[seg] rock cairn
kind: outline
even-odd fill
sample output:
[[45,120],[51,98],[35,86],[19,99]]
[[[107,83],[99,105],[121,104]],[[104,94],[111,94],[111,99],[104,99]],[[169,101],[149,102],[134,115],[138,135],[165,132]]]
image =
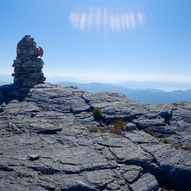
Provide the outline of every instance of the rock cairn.
[[14,73],[12,75],[14,78],[14,84],[19,86],[26,87],[32,87],[35,85],[39,84],[44,83],[45,79],[46,79],[43,74],[42,71],[42,70],[44,63],[42,59],[37,57],[39,57],[39,51],[34,40],[30,35],[25,35],[22,40],[18,43],[17,48],[17,56],[15,61],[14,59],[14,63],[13,65],[14,69]]

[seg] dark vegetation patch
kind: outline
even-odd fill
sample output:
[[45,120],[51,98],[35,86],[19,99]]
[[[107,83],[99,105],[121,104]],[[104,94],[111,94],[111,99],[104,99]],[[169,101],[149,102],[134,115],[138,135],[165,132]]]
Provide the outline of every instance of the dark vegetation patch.
[[113,128],[111,128],[110,132],[113,133],[117,134],[121,134],[122,132],[125,128],[128,122],[123,121],[123,120],[120,119],[116,121],[113,123]]
[[116,134],[122,134],[122,133],[126,126],[128,122],[124,121],[120,119],[118,120],[117,120],[111,124],[113,126],[111,127],[106,126],[102,127],[97,128],[99,127],[90,127],[88,128],[89,132],[95,132],[93,133],[102,132],[100,133],[108,132]]
[[176,102],[172,104],[177,107],[179,107],[177,106],[183,107],[187,105],[189,103],[187,102]]
[[[89,127],[89,132],[103,132],[101,133],[108,132],[117,134],[121,134],[122,132],[125,128],[128,122],[125,122],[125,120],[119,119],[118,119],[113,122],[109,122],[111,123],[107,124],[111,127],[106,126],[98,128],[96,127]],[[101,110],[97,107],[92,111],[95,121],[96,119],[96,121],[100,121],[104,122],[104,118]]]
[[177,151],[180,147],[176,145],[170,141],[166,138],[164,140],[163,138],[163,143],[172,145]]
[[157,137],[154,131],[150,130],[146,130],[146,134],[147,133],[156,138],[157,138]]
[[103,119],[102,112],[97,106],[93,111],[93,113],[94,119],[99,121]]
[[97,133],[99,131],[97,127],[88,127],[89,132],[92,132]]
[[184,146],[186,147],[182,147],[182,149],[187,151],[191,151],[191,147],[189,146]]

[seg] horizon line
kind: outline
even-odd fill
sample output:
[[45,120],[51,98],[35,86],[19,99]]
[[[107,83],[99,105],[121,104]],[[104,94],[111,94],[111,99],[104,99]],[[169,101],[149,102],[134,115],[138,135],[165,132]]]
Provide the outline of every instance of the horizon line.
[[[94,82],[101,83],[110,83],[117,84],[127,82],[145,82],[166,83],[175,83],[180,84],[182,83],[187,84],[191,84],[191,77],[183,75],[185,76],[177,75],[179,76],[173,75],[145,75],[137,74],[133,75],[123,74],[114,75],[114,74],[110,72],[106,73],[102,72],[103,73],[95,73],[97,72],[92,73],[85,71],[83,73],[79,71],[77,73],[77,71],[61,73],[54,72],[54,73],[46,71],[42,71],[47,79],[51,79],[51,81],[57,81],[57,82],[69,80],[71,82],[96,83]],[[12,75],[12,72],[2,72],[4,73],[0,73],[0,77],[3,76],[10,80],[13,79]]]

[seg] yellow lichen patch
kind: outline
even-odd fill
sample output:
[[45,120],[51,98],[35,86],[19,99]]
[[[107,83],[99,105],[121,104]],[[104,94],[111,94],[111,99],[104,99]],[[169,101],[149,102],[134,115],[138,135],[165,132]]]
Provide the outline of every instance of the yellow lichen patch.
[[55,185],[55,190],[60,191],[61,191],[61,187],[62,189],[61,185]]
[[111,158],[110,157],[110,154],[108,152],[105,157],[107,159]]

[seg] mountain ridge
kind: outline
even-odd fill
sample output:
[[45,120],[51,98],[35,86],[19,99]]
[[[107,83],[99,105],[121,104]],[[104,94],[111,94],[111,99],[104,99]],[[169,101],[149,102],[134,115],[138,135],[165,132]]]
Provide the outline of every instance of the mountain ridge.
[[187,90],[175,90],[170,92],[166,92],[161,90],[155,89],[137,89],[121,87],[118,85],[99,83],[86,83],[66,82],[60,82],[57,84],[60,84],[64,86],[75,86],[86,91],[88,91],[94,93],[102,91],[110,91],[122,93],[126,95],[126,97],[128,97],[134,100],[139,101],[143,103],[156,104],[163,104],[168,103],[179,102],[184,101],[191,102],[191,89]]

